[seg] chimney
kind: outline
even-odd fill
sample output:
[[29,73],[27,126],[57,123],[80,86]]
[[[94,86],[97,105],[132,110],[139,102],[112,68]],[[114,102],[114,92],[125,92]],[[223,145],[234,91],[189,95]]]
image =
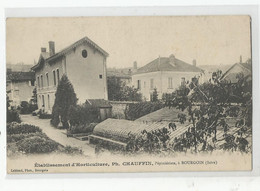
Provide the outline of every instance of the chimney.
[[170,63],[175,66],[175,57],[172,53],[169,57]]
[[196,67],[196,59],[193,59],[192,63],[194,64],[192,65]]
[[133,64],[133,69],[136,70],[137,70],[137,62],[135,60]]
[[43,48],[42,46],[41,51],[42,52],[46,52],[46,48]]
[[50,56],[54,55],[55,53],[55,42],[53,41],[49,41],[49,50]]

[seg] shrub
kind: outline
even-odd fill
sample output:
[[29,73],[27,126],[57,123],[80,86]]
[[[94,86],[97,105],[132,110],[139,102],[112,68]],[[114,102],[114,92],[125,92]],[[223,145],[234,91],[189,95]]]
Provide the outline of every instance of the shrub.
[[70,119],[70,112],[71,108],[75,107],[77,103],[77,99],[73,86],[66,75],[63,75],[59,83],[55,96],[55,100],[54,105],[52,111],[52,117],[51,124],[57,127],[60,121],[59,117],[61,117],[61,121],[63,125],[63,126],[67,127],[68,126],[68,122]]
[[20,113],[23,114],[29,114],[38,109],[38,108],[37,104],[28,103],[27,101],[22,101],[20,105]]
[[72,154],[73,155],[78,154],[82,154],[83,153],[81,149],[77,148],[78,147],[65,146],[64,148],[64,152],[68,154]]
[[100,121],[99,113],[99,109],[96,107],[90,106],[86,104],[81,104],[83,105],[77,105],[77,106],[72,108],[69,116],[70,120],[70,124],[73,126],[82,125],[84,125],[92,123],[96,123]]
[[10,109],[12,110],[7,110],[7,123],[15,122],[20,123],[21,121],[18,111],[14,109]]
[[17,122],[20,123],[21,121],[21,120],[17,111],[18,110],[15,110],[12,106],[11,108],[10,103],[11,101],[9,99],[8,93],[6,93],[6,111],[7,123],[13,122]]
[[139,118],[150,113],[155,111],[164,107],[162,103],[160,102],[140,102],[138,103],[131,103],[127,104],[125,112],[126,119],[130,120],[134,120]]
[[18,146],[18,150],[27,153],[46,153],[54,151],[58,149],[59,144],[56,142],[50,139],[38,136],[34,136],[23,140],[19,141],[17,145]]
[[52,118],[52,114],[50,114],[46,113],[41,110],[39,112],[39,118],[42,119],[51,119]]
[[20,124],[16,122],[12,122],[12,123],[7,124],[7,135],[18,134],[27,134],[31,133],[42,132],[42,130],[38,127],[33,125],[22,123]]
[[48,138],[46,134],[39,132],[35,132],[37,133],[22,134],[15,134],[7,135],[7,143],[17,142],[24,139],[31,137],[36,136],[44,138]]
[[85,133],[92,133],[94,129],[94,127],[95,127],[97,123],[92,123],[85,125],[81,124],[81,125],[72,126],[70,131],[72,134]]

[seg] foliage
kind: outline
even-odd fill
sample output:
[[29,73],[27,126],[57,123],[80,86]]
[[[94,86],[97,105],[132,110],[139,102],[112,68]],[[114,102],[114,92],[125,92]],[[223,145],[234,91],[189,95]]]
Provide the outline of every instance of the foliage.
[[[41,108],[38,113],[40,119],[52,119],[52,114],[51,114],[44,112]],[[37,113],[33,113],[34,116],[36,114],[37,116]]]
[[36,86],[33,90],[33,96],[32,94],[31,104],[36,105],[37,105],[37,88]]
[[77,148],[78,147],[65,146],[63,150],[64,152],[71,155],[75,155],[82,154],[83,153],[81,149]]
[[76,126],[81,125],[85,126],[86,124],[95,123],[99,122],[99,109],[96,107],[85,104],[81,104],[83,105],[79,105],[72,107],[69,113],[69,117],[71,126]]
[[28,103],[27,101],[22,101],[20,105],[20,109],[21,107],[20,112],[22,114],[29,114],[38,109],[38,108],[37,104]]
[[[188,114],[187,116],[183,113],[179,113],[178,116],[179,122],[182,124],[188,121],[190,125],[187,131],[181,136],[170,139],[168,132],[177,129],[176,124],[169,125],[169,129],[163,133],[163,129],[157,131],[144,132],[138,137],[129,136],[128,147],[131,151],[160,152],[164,150],[185,151],[188,149],[195,152],[206,151],[213,151],[216,147],[216,142],[224,140],[224,143],[218,148],[225,150],[238,150],[242,152],[247,152],[250,150],[246,136],[251,134],[252,116],[252,82],[241,74],[237,75],[238,82],[234,84],[227,83],[219,80],[221,75],[220,71],[213,73],[211,82],[209,82],[199,85],[197,79],[193,78],[189,84],[182,86],[171,94],[165,97],[165,106],[178,108],[181,112],[185,110]],[[236,122],[236,129],[234,133],[229,133],[230,125],[226,122],[227,117],[236,117],[240,119]],[[223,134],[223,139],[217,140],[217,131],[221,130]],[[131,114],[138,113],[138,109],[134,108]]]
[[40,136],[33,136],[22,140],[17,143],[18,147],[18,150],[27,153],[46,153],[54,151],[58,149],[59,144],[51,139]]
[[152,103],[153,102],[157,102],[158,100],[158,93],[156,87],[152,93],[151,98]]
[[8,96],[6,93],[6,111],[7,123],[16,122],[20,123],[21,121],[19,114],[17,110],[10,106],[10,101]]
[[126,107],[125,112],[126,119],[130,120],[134,120],[139,118],[145,115],[155,111],[159,109],[163,108],[163,104],[160,102],[141,102],[137,103],[128,103]]
[[74,134],[85,133],[92,133],[94,129],[94,127],[95,127],[97,123],[91,123],[89,124],[85,124],[87,125],[82,124],[76,125],[71,127],[70,132],[70,133]]
[[52,111],[52,115],[51,124],[57,127],[61,119],[63,126],[67,128],[69,126],[68,122],[70,119],[70,117],[71,109],[76,106],[77,102],[77,98],[75,93],[74,90],[73,86],[66,75],[63,75],[59,83],[55,96],[55,102]]
[[127,148],[126,146],[127,151],[134,152],[139,152],[156,153],[161,152],[162,149],[167,149],[167,141],[168,141],[170,137],[169,135],[170,131],[166,128],[162,128],[162,129],[155,130],[150,132],[148,132],[145,130],[142,131],[140,136],[137,137],[129,133],[129,138],[127,144]]
[[13,123],[8,123],[7,126],[7,135],[18,134],[27,134],[31,133],[42,132],[42,131],[39,127],[32,125],[23,123],[11,122]]
[[47,138],[47,135],[41,132],[34,132],[36,133],[21,134],[23,133],[19,134],[13,134],[7,135],[7,143],[17,142],[21,140],[23,140],[30,137],[36,136],[44,138]]
[[[222,72],[218,71],[212,75],[213,83],[205,83],[200,86],[194,78],[191,83],[185,87],[180,87],[177,91],[173,93],[174,98],[166,103],[169,107],[175,107],[181,110],[187,110],[189,116],[188,120],[192,125],[190,129],[185,134],[184,138],[175,141],[180,144],[181,142],[189,144],[183,144],[187,148],[194,148],[195,152],[197,152],[200,146],[200,151],[211,150],[214,148],[214,144],[218,141],[216,136],[218,127],[221,127],[225,137],[229,128],[229,126],[224,119],[228,116],[234,117],[240,115],[243,119],[243,113],[241,107],[231,105],[235,102],[242,104],[251,100],[251,85],[246,80],[246,79],[240,76],[238,83],[234,84],[227,84],[219,81]],[[227,149],[228,145],[235,148],[233,139],[230,139],[230,135],[225,138]],[[250,125],[249,120],[245,117],[244,125]],[[182,123],[187,120],[179,115],[180,122]],[[252,116],[248,112],[245,116]],[[245,108],[251,108],[249,106]]]
[[17,149],[22,152],[29,153],[42,153],[51,152],[55,150],[57,150],[59,144],[52,140],[48,138],[46,134],[42,133],[42,130],[38,127],[33,125],[21,123],[21,124],[14,122],[7,124],[7,142],[9,147],[11,144],[15,144],[15,147],[11,147]]
[[140,101],[142,100],[142,96],[138,91],[136,88],[127,86],[118,78],[114,76],[110,77],[109,76],[107,80],[108,90],[108,98],[109,100],[120,101]]

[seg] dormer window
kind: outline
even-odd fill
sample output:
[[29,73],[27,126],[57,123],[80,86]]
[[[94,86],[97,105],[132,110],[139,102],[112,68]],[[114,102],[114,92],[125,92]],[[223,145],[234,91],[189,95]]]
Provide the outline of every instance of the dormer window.
[[82,56],[83,58],[87,58],[88,54],[87,50],[83,49],[85,50],[82,50]]

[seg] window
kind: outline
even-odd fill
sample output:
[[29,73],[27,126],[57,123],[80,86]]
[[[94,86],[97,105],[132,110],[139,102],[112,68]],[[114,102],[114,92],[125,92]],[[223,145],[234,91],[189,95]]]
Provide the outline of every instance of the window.
[[137,89],[140,90],[141,88],[141,80],[137,80]]
[[146,82],[144,80],[144,88],[146,88]]
[[56,86],[56,74],[54,69],[53,74],[53,81],[54,79],[53,83],[54,81],[54,86]]
[[171,89],[173,88],[172,79],[172,77],[169,77],[168,80],[168,88]]
[[58,68],[56,72],[57,74],[57,83],[59,84],[60,77],[59,73],[59,69]]
[[99,75],[99,78],[102,79],[102,75]]
[[41,87],[44,87],[43,80],[43,76],[41,74]]
[[150,89],[154,89],[154,79],[150,79]]
[[37,80],[37,84],[40,89],[40,80],[38,75]]
[[42,107],[45,107],[44,95],[42,95]]
[[48,109],[50,109],[50,96],[48,94]]
[[87,50],[83,49],[85,50],[82,50],[82,57],[85,58],[88,56]]
[[48,87],[49,85],[49,80],[48,73],[46,73],[46,83]]

